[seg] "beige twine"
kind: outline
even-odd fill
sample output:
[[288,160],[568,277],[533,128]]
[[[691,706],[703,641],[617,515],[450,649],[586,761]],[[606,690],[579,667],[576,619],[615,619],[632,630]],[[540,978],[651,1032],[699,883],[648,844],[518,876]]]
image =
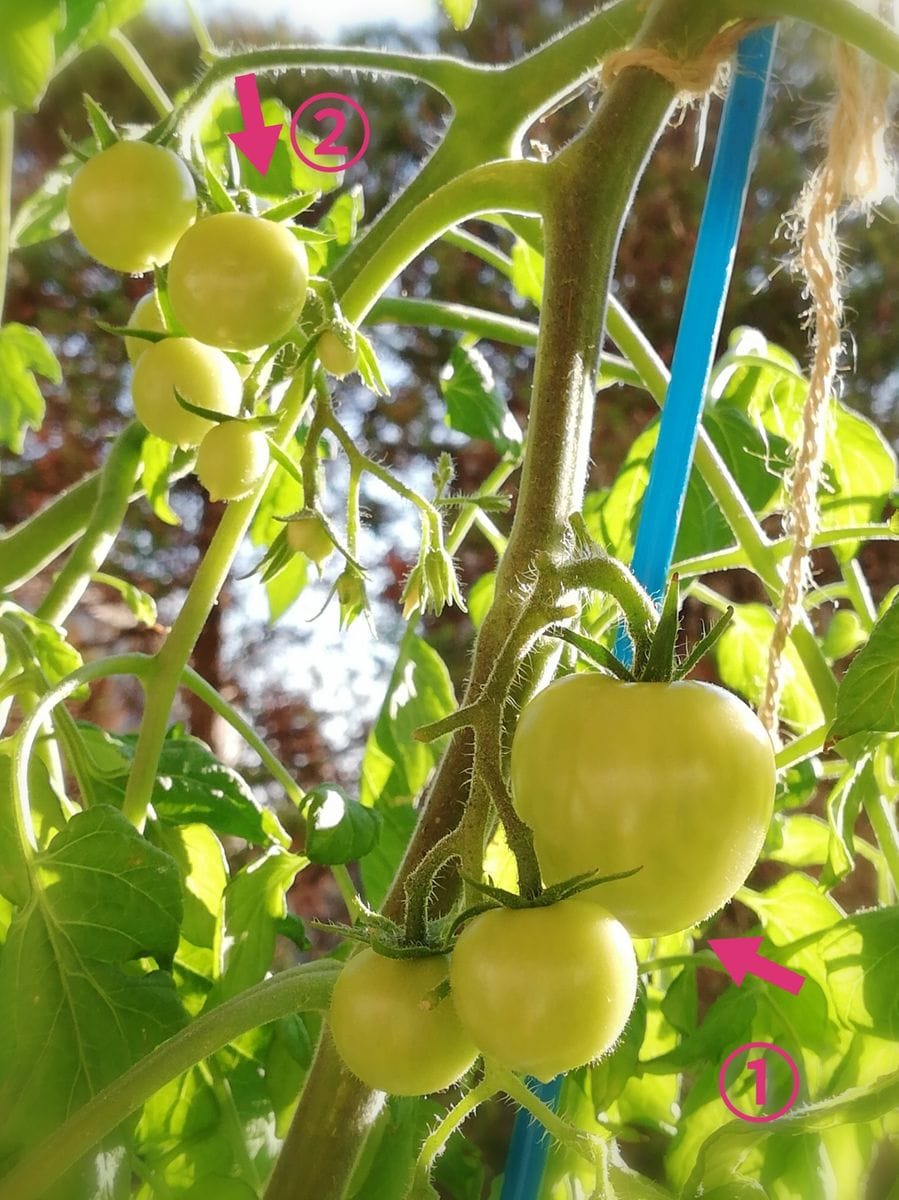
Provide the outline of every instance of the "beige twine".
[[667,80],[678,93],[690,97],[701,95],[720,85],[721,71],[730,61],[738,44],[750,29],[758,28],[758,22],[743,20],[728,26],[713,37],[698,56],[687,61],[678,60],[653,47],[636,47],[617,51],[609,55],[602,65],[602,82],[606,87],[626,69],[637,67],[649,70]]
[[791,508],[785,524],[793,542],[785,574],[783,594],[768,655],[767,674],[759,716],[772,737],[776,738],[779,705],[784,683],[784,655],[789,635],[802,613],[802,600],[811,577],[810,553],[819,522],[818,492],[821,480],[833,392],[840,357],[843,314],[838,226],[840,208],[844,199],[867,210],[892,191],[892,174],[885,144],[890,80],[885,71],[862,58],[856,51],[841,45],[837,52],[838,97],[833,112],[825,160],[805,186],[791,219],[792,235],[798,243],[797,260],[805,277],[810,306],[807,321],[812,333],[813,360],[791,483]]

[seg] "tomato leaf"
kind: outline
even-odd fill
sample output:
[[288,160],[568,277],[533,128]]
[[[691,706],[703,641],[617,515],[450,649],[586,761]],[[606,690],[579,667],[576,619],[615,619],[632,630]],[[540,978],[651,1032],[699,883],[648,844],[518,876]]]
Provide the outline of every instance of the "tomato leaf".
[[779,1135],[816,1134],[842,1125],[867,1123],[895,1110],[899,1102],[899,1070],[883,1077],[867,1088],[850,1089],[840,1094],[795,1110],[770,1124],[750,1124],[736,1120],[730,1121],[712,1134],[703,1145],[683,1193],[684,1197],[704,1196],[714,1187],[726,1187],[751,1150],[775,1132]]
[[899,596],[877,622],[866,645],[860,650],[846,671],[838,693],[836,718],[831,731],[832,737],[841,738],[863,732],[887,731],[892,732],[899,731]]
[[0,968],[0,1020],[7,1036],[7,1048],[0,1062],[0,1128],[4,1154],[15,1153],[44,1136],[84,1102],[184,1023],[169,972],[138,967],[138,960],[149,958],[168,964],[177,946],[182,903],[178,873],[172,858],[146,841],[117,810],[100,804],[75,816],[33,863],[30,900],[14,917]]
[[[774,631],[774,617],[770,609],[760,603],[734,605],[733,619],[714,647],[714,654],[723,683],[739,693],[755,705],[761,701],[767,669],[767,651]],[[823,715],[819,702],[795,648],[789,643],[784,654],[784,685],[781,710],[784,721],[800,730],[806,730],[822,723]]]
[[0,378],[3,382],[3,403],[0,407],[0,445],[7,445],[16,455],[22,452],[26,428],[39,429],[43,421],[45,410],[44,400],[36,381],[37,374],[57,385],[62,381],[62,373],[58,361],[38,329],[16,323],[10,323],[0,328]]
[[36,110],[52,75],[56,60],[55,36],[62,20],[63,8],[56,0],[20,0],[16,3],[7,3],[0,7],[0,109],[7,104],[24,111]]
[[516,238],[512,248],[511,256],[512,266],[510,278],[513,286],[523,298],[529,300],[539,308],[542,300],[545,270],[544,256],[521,238]]
[[486,359],[476,348],[457,343],[451,353],[449,362],[441,374],[441,387],[447,408],[446,421],[449,427],[472,438],[486,440],[495,446],[500,453],[517,455],[521,452],[523,436],[520,428],[495,388],[493,374]]
[[65,0],[65,23],[57,38],[57,52],[60,56],[75,45],[81,51],[100,42],[113,30],[140,12],[144,6],[145,0]]
[[96,572],[92,577],[94,581],[111,588],[119,594],[138,622],[149,627],[156,626],[158,616],[155,602],[151,596],[135,585],[127,581],[103,572]]
[[226,887],[216,930],[216,957],[221,966],[221,973],[208,999],[206,1009],[211,1008],[262,980],[271,967],[279,925],[287,913],[286,893],[297,875],[309,862],[306,858],[273,848],[262,858],[242,869]]
[[323,782],[307,795],[307,823],[305,851],[311,862],[318,864],[342,864],[362,858],[372,850],[378,841],[381,819],[377,811],[350,798],[336,785]]
[[[204,743],[175,726],[169,731],[162,748],[151,802],[159,820],[170,825],[204,824],[220,835],[235,836],[257,845],[288,844],[289,840],[274,815],[261,807],[249,787],[237,771],[220,762]],[[136,735],[113,735],[87,723],[79,725],[97,774],[97,785],[105,802],[121,805],[137,739]]]
[[171,444],[149,433],[143,443],[141,451],[142,473],[141,480],[150,506],[155,516],[166,524],[176,526],[181,524],[180,519],[171,507],[169,500],[169,483],[173,454],[173,448]]
[[899,1033],[899,996],[895,984],[899,967],[899,908],[894,906],[853,915],[831,926],[815,945],[815,950],[824,960],[830,994],[840,1021],[848,1027],[873,1036],[895,1041]]
[[378,844],[361,862],[361,875],[366,896],[370,904],[377,905],[383,900],[416,823],[415,802],[440,757],[446,738],[430,744],[417,742],[413,736],[415,728],[445,716],[456,707],[453,687],[445,665],[436,651],[418,637],[412,635],[405,642],[398,658],[382,708],[368,739],[362,763],[360,802],[380,811],[383,822]]
[[37,188],[19,204],[12,221],[11,235],[11,250],[19,249],[51,239],[68,230],[69,221],[66,209],[66,198],[73,174],[81,164],[74,155],[66,155],[58,164],[57,169],[46,174]]

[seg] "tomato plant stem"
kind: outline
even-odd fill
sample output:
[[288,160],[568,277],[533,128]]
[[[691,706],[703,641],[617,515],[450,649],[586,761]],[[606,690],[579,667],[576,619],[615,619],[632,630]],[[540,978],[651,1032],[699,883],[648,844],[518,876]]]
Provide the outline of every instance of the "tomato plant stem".
[[140,90],[160,117],[165,117],[173,110],[172,102],[146,62],[132,43],[120,30],[114,29],[106,37],[105,44],[110,53],[124,69],[132,81]]
[[305,794],[288,771],[249,722],[244,719],[220,694],[217,690],[189,666],[184,666],[181,683],[192,692],[235,730],[258,756],[274,780],[280,783],[291,802],[298,808],[302,808]]
[[114,442],[101,472],[95,504],[89,520],[67,563],[53,581],[37,611],[38,616],[52,623],[63,624],[91,582],[91,577],[104,562],[119,532],[141,469],[141,451],[147,431],[135,421],[120,433]]
[[[228,506],[195,575],[183,605],[167,638],[154,662],[152,687],[147,690],[147,699],[123,805],[123,812],[137,828],[143,828],[160,752],[166,733],[170,711],[184,667],[224,583],[238,549],[249,527],[273,467],[272,466],[249,497]],[[275,437],[277,444],[283,449],[292,438],[309,400],[302,373],[289,388],[284,400]]]
[[159,1046],[82,1107],[45,1142],[37,1147],[0,1180],[0,1200],[37,1200],[57,1178],[163,1086],[247,1032],[296,1012],[326,1009],[340,964],[327,960],[320,960],[281,972],[202,1015]]

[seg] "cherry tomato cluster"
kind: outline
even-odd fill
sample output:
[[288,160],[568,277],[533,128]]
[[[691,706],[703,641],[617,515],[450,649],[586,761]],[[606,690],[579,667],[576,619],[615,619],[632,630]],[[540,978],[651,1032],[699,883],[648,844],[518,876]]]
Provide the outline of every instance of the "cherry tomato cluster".
[[[511,749],[511,780],[516,810],[532,829],[544,881],[549,886],[596,870],[605,875],[633,872],[552,904],[492,908],[468,922],[448,957],[387,959],[368,949],[351,959],[335,985],[331,1011],[332,1036],[346,1064],[368,1085],[400,1094],[424,1094],[456,1083],[480,1054],[509,1069],[546,1080],[598,1058],[614,1044],[625,1027],[636,997],[637,971],[632,937],[656,937],[688,928],[710,916],[735,894],[756,861],[771,817],[776,769],[770,739],[753,712],[727,691],[701,682],[623,683],[597,673],[571,675],[548,686],[524,708]],[[435,1003],[432,989],[449,980],[449,995]]]
[[[196,187],[187,165],[171,150],[139,141],[122,141],[101,151],[77,170],[68,193],[68,211],[72,229],[83,246],[100,264],[132,274],[167,266],[167,297],[178,333],[168,329],[156,291],[139,300],[129,323],[132,329],[169,335],[157,341],[127,336],[125,345],[133,367],[132,395],[136,414],[149,432],[179,447],[197,447],[196,474],[213,500],[237,500],[247,496],[265,475],[271,458],[266,432],[250,415],[242,414],[244,380],[255,370],[261,351],[288,333],[300,317],[306,300],[309,271],[305,249],[284,224],[240,212],[199,214]],[[330,331],[323,333],[316,351],[324,368],[341,379],[355,367],[356,353]],[[182,400],[211,417],[185,409]]]

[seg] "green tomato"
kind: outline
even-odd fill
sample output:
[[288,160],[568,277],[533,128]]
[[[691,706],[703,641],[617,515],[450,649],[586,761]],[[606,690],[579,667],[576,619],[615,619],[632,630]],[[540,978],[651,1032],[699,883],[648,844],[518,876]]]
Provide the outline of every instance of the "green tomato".
[[856,612],[850,609],[841,609],[834,612],[824,636],[822,646],[825,656],[831,661],[837,661],[848,656],[866,641],[866,632]]
[[719,687],[694,681],[628,684],[594,673],[573,675],[554,682],[526,705],[516,729],[511,756],[512,791],[516,810],[533,831],[544,880],[550,884],[596,868],[606,875],[641,868],[635,876],[598,886],[586,894],[616,915],[634,937],[658,936],[691,927],[721,908],[744,882],[759,855],[772,816],[776,766],[770,738],[756,716],[742,701]]
[[176,391],[186,400],[200,407],[234,417],[241,409],[242,383],[236,368],[222,352],[190,338],[172,337],[151,345],[139,359],[133,373],[132,393],[136,415],[147,429],[158,437],[181,446],[198,446],[215,423],[187,411],[177,402]]
[[248,495],[264,476],[270,461],[269,443],[264,432],[244,421],[232,420],[216,425],[207,432],[198,449],[195,469],[198,479],[206,489],[212,501],[231,501],[241,499]]
[[196,218],[197,204],[194,181],[185,163],[170,150],[141,141],[123,141],[102,151],[79,168],[73,177],[67,199],[67,209],[73,231],[84,248],[100,263],[115,270],[137,274],[168,263],[178,241]]
[[[151,291],[142,297],[136,304],[127,324],[136,329],[164,333],[166,329],[156,291]],[[126,353],[133,367],[148,348],[155,343],[140,338],[126,337],[125,342]]]
[[330,1008],[330,1028],[339,1054],[351,1071],[370,1087],[401,1096],[419,1096],[443,1090],[459,1080],[474,1063],[478,1052],[460,1023],[449,996],[426,1008],[427,995],[447,978],[447,958],[440,956],[415,959],[391,959],[366,948],[349,960],[335,983]]
[[304,307],[309,268],[304,248],[285,226],[239,212],[214,214],[197,222],[177,244],[167,278],[173,313],[191,336],[216,347],[247,351],[270,344],[292,328]]
[[550,906],[521,909],[493,909],[472,919],[459,937],[451,957],[450,976],[453,1001],[461,1021],[482,1053],[514,1071],[526,1073],[544,1081],[596,1059],[612,1046],[624,1028],[636,997],[637,969],[633,947],[624,926],[597,905],[575,897]]
[[321,336],[316,347],[316,351],[321,364],[327,372],[338,379],[342,379],[357,368],[358,356],[358,350],[349,348],[330,330],[326,330]]
[[287,523],[286,535],[288,546],[296,553],[302,553],[320,568],[334,550],[334,544],[320,515],[312,510],[305,510]]

